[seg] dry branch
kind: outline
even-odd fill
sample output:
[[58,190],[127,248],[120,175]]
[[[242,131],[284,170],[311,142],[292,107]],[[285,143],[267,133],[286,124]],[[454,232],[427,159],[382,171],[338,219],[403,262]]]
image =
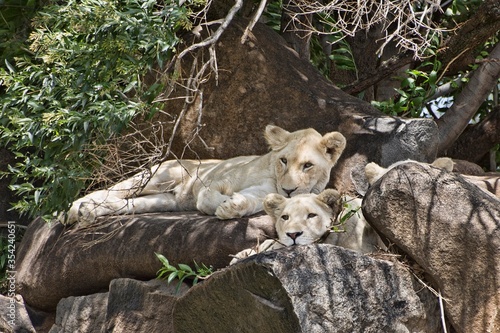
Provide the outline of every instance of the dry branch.
[[[390,43],[394,43],[403,51],[410,51],[417,58],[423,58],[425,49],[430,46],[431,38],[436,34],[440,35],[443,30],[433,24],[432,16],[435,11],[441,10],[440,1],[436,0],[420,1],[407,0],[399,1],[388,1],[376,2],[368,0],[350,1],[335,0],[325,3],[310,1],[291,0],[292,4],[301,10],[292,15],[292,20],[299,22],[298,27],[303,26],[305,21],[300,18],[305,15],[318,14],[325,19],[321,23],[332,26],[329,32],[318,30],[312,25],[302,29],[318,34],[337,34],[345,36],[354,36],[359,30],[368,31],[372,26],[381,25],[386,33],[378,52],[382,54],[385,47]],[[420,8],[417,12],[415,8]]]

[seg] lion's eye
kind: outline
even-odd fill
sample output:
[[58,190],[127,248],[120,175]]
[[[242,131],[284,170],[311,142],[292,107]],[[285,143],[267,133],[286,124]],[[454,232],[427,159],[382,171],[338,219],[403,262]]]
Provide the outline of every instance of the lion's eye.
[[313,218],[317,216],[317,214],[313,213],[309,213],[307,217],[308,219]]
[[304,169],[308,169],[312,167],[314,165],[312,163],[308,162],[306,163],[305,163],[303,167]]
[[287,163],[287,159],[285,158],[280,158],[280,160],[285,166]]
[[285,220],[285,221],[289,219],[289,216],[287,215],[283,215],[282,214],[281,219]]

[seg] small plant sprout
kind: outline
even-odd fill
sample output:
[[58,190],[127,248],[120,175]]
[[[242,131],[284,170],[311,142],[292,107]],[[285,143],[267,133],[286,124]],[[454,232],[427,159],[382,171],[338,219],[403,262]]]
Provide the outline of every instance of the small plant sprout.
[[350,199],[349,201],[344,198],[342,204],[342,209],[339,215],[334,219],[332,219],[332,223],[329,231],[337,233],[344,232],[346,231],[344,226],[347,220],[349,220],[353,215],[358,214],[361,207],[359,206],[354,206],[349,203]]
[[194,263],[195,269],[193,270],[189,265],[183,264],[178,264],[178,267],[171,265],[166,257],[161,254],[155,253],[157,257],[163,265],[157,272],[157,278],[160,279],[166,280],[169,285],[173,280],[178,279],[177,291],[178,291],[183,281],[187,278],[191,280],[193,285],[197,284],[199,280],[207,279],[213,272],[213,266],[208,267],[204,264],[198,265],[195,260]]

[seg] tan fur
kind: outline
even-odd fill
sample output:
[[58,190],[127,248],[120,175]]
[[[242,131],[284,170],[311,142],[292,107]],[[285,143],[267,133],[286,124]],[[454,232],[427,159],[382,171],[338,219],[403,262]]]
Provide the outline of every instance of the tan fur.
[[496,175],[485,175],[481,176],[465,175],[461,175],[464,179],[475,185],[481,189],[485,192],[497,198],[500,198],[500,176]]
[[94,192],[74,202],[69,211],[66,223],[73,223],[78,221],[82,224],[90,224],[99,216],[117,214],[143,213],[150,212],[198,210],[209,215],[215,215],[222,219],[226,219],[250,215],[263,210],[262,201],[268,193],[279,193],[286,196],[293,196],[305,193],[319,193],[325,188],[328,182],[331,170],[345,148],[346,140],[340,132],[332,132],[323,136],[313,129],[300,130],[291,133],[276,126],[268,125],[265,132],[265,136],[271,148],[270,152],[262,156],[243,156],[225,160],[179,160],[167,161],[152,168],[149,174],[141,173],[106,190]]
[[[362,253],[369,253],[385,246],[380,238],[365,220],[360,209],[362,199],[346,197],[341,197],[337,191],[332,189],[326,189],[318,195],[312,194],[304,194],[295,196],[291,198],[286,198],[278,194],[269,194],[264,201],[264,208],[266,212],[274,221],[279,240],[267,240],[255,249],[247,249],[239,252],[231,262],[232,265],[239,260],[253,254],[269,250],[278,249],[286,246],[311,244],[320,240],[323,236],[328,235],[322,242],[347,248]],[[346,232],[337,232],[327,233],[335,221],[340,221],[351,209],[358,211],[341,226]],[[343,209],[344,204],[348,206],[349,210]]]
[[[370,185],[372,185],[390,170],[395,167],[407,163],[415,163],[423,165],[430,165],[428,164],[411,160],[405,160],[403,161],[399,161],[391,165],[387,168],[384,168],[373,162],[369,163],[365,166],[365,174],[368,181]],[[434,161],[431,165],[435,167],[440,168],[450,173],[453,169],[453,163],[452,159],[444,157],[445,158],[439,158]]]

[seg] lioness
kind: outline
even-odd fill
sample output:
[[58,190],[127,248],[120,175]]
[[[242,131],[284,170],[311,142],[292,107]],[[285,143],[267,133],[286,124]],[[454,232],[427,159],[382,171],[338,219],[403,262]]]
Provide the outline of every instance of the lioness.
[[152,167],[150,173],[140,173],[105,190],[93,192],[74,202],[70,208],[65,222],[69,224],[79,221],[83,225],[92,223],[97,217],[106,215],[170,211],[198,210],[209,215],[215,215],[221,219],[226,219],[250,215],[261,211],[263,198],[270,193],[279,193],[287,197],[308,193],[319,193],[325,188],[329,180],[331,168],[335,165],[346,145],[346,138],[340,132],[331,132],[323,136],[313,129],[306,129],[293,132],[289,132],[277,126],[268,125],[265,130],[265,137],[270,147],[270,152],[262,156],[243,156],[225,160],[171,160]]
[[[247,249],[239,252],[231,262],[233,264],[241,259],[260,252],[282,248],[286,246],[311,244],[317,242],[321,242],[339,246],[363,253],[370,253],[380,248],[384,250],[385,246],[378,235],[365,220],[361,211],[361,199],[357,198],[343,197],[334,189],[326,189],[318,195],[314,194],[303,194],[288,198],[278,194],[268,194],[264,201],[264,209],[274,222],[278,236],[278,240],[267,240],[254,249]],[[334,226],[338,227],[341,232],[331,231]]]

